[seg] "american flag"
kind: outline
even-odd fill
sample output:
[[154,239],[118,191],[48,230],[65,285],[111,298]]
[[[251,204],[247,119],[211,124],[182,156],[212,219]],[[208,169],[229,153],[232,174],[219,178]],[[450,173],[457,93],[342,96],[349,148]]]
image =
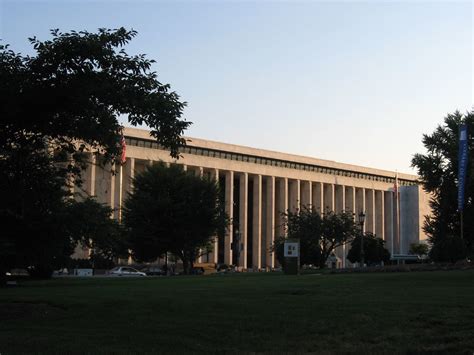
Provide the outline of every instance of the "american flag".
[[121,144],[122,151],[120,161],[121,164],[124,164],[126,161],[126,142],[124,136],[122,135],[120,144]]

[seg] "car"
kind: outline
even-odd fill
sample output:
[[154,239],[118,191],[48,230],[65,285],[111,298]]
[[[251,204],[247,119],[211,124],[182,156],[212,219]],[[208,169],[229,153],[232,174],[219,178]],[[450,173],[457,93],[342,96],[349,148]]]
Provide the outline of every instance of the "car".
[[140,270],[143,272],[148,276],[159,276],[166,275],[166,272],[161,268],[157,266],[148,266]]
[[114,276],[128,276],[128,277],[132,276],[136,276],[140,277],[147,276],[145,272],[141,272],[131,267],[115,267],[109,271],[109,275]]

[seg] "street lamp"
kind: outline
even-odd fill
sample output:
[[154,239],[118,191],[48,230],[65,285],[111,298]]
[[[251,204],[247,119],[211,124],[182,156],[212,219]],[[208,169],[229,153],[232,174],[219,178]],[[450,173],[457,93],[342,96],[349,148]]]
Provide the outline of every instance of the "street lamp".
[[240,232],[238,227],[235,227],[234,230],[234,251],[236,259],[236,263],[238,266],[240,259]]
[[360,244],[361,246],[360,257],[361,267],[365,266],[364,265],[364,244],[363,240],[364,236],[363,229],[365,218],[365,214],[361,211],[358,216],[359,226],[360,224],[361,240]]

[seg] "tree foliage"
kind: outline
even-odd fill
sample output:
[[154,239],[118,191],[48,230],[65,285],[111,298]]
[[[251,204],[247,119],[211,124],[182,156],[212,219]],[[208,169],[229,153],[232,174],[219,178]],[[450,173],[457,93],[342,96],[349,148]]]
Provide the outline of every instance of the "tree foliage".
[[36,52],[36,56],[24,56],[11,50],[6,45],[0,46],[0,93],[2,100],[0,111],[2,122],[0,129],[0,142],[4,144],[15,144],[19,135],[31,139],[35,137],[54,140],[55,145],[72,152],[82,148],[76,144],[78,140],[98,149],[109,157],[116,157],[121,153],[120,136],[122,129],[118,121],[119,116],[124,115],[132,125],[146,125],[151,128],[151,134],[163,146],[170,149],[172,156],[177,157],[179,147],[185,144],[182,134],[190,124],[181,118],[185,103],[180,102],[178,95],[170,90],[170,85],[158,82],[156,72],[151,71],[153,60],[147,59],[145,55],[128,55],[123,47],[137,35],[136,31],[121,28],[116,30],[99,29],[98,33],[90,33],[86,31],[62,33],[58,30],[51,30],[52,40],[40,41],[34,37],[29,40]]
[[[474,219],[468,217],[474,215],[474,141],[473,137],[474,129],[474,110],[463,115],[457,111],[447,115],[444,120],[444,124],[438,126],[434,132],[423,136],[423,143],[427,151],[427,154],[415,154],[412,160],[412,166],[416,167],[422,183],[425,190],[431,194],[430,205],[433,215],[425,217],[424,230],[428,235],[431,246],[430,258],[436,261],[455,261],[470,256],[474,256]],[[469,137],[468,144],[469,157],[465,189],[464,224],[464,239],[460,239],[460,220],[457,208],[458,170],[458,154],[459,126],[463,123],[467,124]]]
[[281,236],[275,240],[274,249],[279,262],[283,265],[283,246],[286,239],[298,239],[300,243],[300,265],[311,264],[319,265],[320,268],[324,268],[328,257],[333,253],[336,248],[352,240],[357,232],[357,227],[354,221],[353,213],[347,212],[336,213],[332,211],[328,211],[322,214],[314,209],[304,206],[300,211],[284,213],[287,236]]
[[385,241],[371,233],[366,233],[363,235],[359,233],[351,242],[351,248],[348,253],[347,258],[351,263],[361,262],[361,239],[363,238],[364,261],[369,265],[379,264],[382,262],[388,262],[390,259],[390,253],[385,247]]
[[421,243],[411,243],[410,246],[409,253],[414,255],[418,255],[419,257],[423,257],[429,254],[429,248],[427,244]]
[[212,250],[213,237],[227,225],[227,219],[216,183],[196,176],[191,172],[185,172],[181,166],[174,164],[167,168],[163,162],[150,167],[143,173],[137,176],[134,181],[134,189],[125,202],[124,215],[124,223],[130,238],[130,246],[133,258],[138,261],[152,261],[167,252],[171,252],[182,260],[185,272],[189,272],[196,258],[200,255],[199,250]]

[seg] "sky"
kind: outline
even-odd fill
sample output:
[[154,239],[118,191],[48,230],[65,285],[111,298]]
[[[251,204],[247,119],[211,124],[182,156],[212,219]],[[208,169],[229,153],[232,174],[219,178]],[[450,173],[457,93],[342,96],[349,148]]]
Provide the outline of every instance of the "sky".
[[124,48],[131,54],[143,53],[156,61],[153,67],[161,83],[169,83],[187,105],[183,116],[194,124],[185,132],[187,136],[406,173],[417,173],[411,166],[412,154],[425,152],[421,141],[423,134],[432,133],[447,114],[459,110],[464,113],[473,108],[474,58],[473,40],[474,26],[474,7],[471,1],[246,1],[44,1],[0,0],[0,39],[18,53],[35,54],[26,38],[36,36],[41,40],[50,39],[49,29],[95,31],[99,28],[117,28],[121,26],[138,31],[138,36]]

